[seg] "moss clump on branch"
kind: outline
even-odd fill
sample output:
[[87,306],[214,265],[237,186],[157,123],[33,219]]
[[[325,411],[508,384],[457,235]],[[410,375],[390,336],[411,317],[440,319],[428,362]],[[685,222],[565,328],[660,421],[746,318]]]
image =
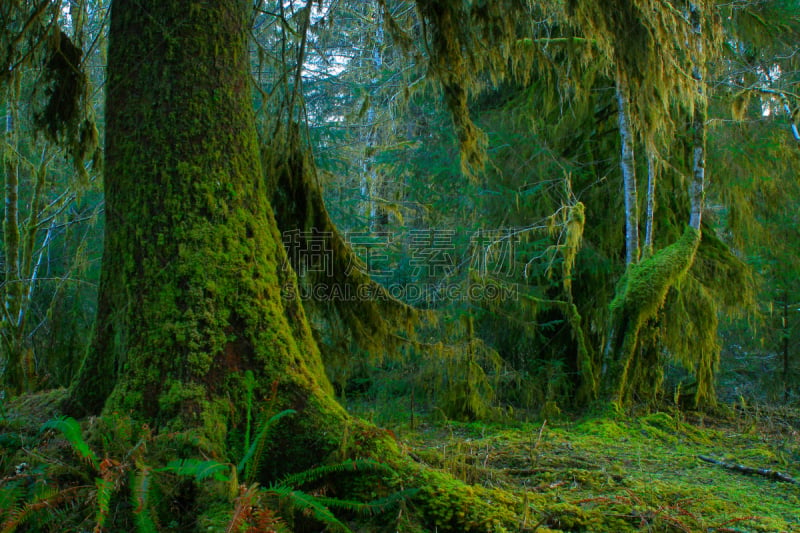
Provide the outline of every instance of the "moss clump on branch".
[[55,25],[46,39],[42,39],[44,58],[40,84],[34,92],[33,107],[34,123],[36,127],[44,131],[48,139],[66,147],[73,160],[74,167],[81,180],[88,181],[88,176],[83,162],[99,155],[99,135],[92,112],[90,98],[90,86],[83,62],[83,50],[71,40],[65,32]]
[[701,239],[701,232],[688,226],[679,240],[639,263],[631,265],[618,284],[616,295],[610,305],[611,319],[610,337],[606,349],[606,371],[605,382],[607,388],[618,402],[625,403],[631,399],[631,394],[640,388],[652,387],[652,384],[632,381],[629,371],[639,348],[640,333],[647,322],[654,319],[663,306],[669,290],[680,282],[692,265]]

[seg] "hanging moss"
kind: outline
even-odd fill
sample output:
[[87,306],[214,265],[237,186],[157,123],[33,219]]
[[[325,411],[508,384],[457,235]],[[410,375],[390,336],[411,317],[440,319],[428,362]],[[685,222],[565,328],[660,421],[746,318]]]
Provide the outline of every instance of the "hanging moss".
[[90,103],[88,78],[83,60],[83,50],[73,42],[58,25],[53,25],[49,37],[42,42],[44,56],[42,74],[33,97],[34,123],[37,128],[42,130],[50,141],[66,147],[73,160],[75,170],[85,186],[88,179],[84,163],[95,156],[99,146],[99,136],[95,123]]
[[683,12],[656,0],[613,0],[602,4],[591,0],[571,0],[568,4],[569,21],[582,31],[583,35],[592,41],[596,53],[591,60],[601,62],[609,72],[618,67],[622,75],[630,81],[631,88],[636,90],[630,106],[631,121],[635,131],[649,149],[672,137],[682,125],[674,119],[674,108],[676,104],[691,114],[695,105],[704,101],[706,95],[698,92],[696,82],[690,74],[695,63],[704,63],[718,51],[722,43],[722,33],[719,19],[715,15],[716,9],[710,1],[698,0],[692,3],[702,21],[702,44],[697,48],[703,52],[693,56],[687,52],[687,43],[695,43],[698,37],[694,32],[694,27]]
[[688,396],[687,404],[692,407],[716,405],[715,376],[719,363],[720,348],[717,335],[720,306],[711,292],[690,273],[680,284],[680,288],[670,295],[670,299],[664,313],[664,326],[666,333],[661,340],[670,360],[664,362],[678,365],[689,373],[692,380],[676,384],[676,396]]
[[562,268],[562,278],[565,292],[571,297],[572,281],[572,272],[575,264],[575,260],[580,249],[585,225],[585,205],[578,201],[575,205],[566,210],[566,220],[564,224],[564,242],[558,246],[563,257]]
[[47,44],[47,57],[42,74],[43,85],[47,87],[45,91],[45,103],[43,109],[35,115],[37,126],[44,129],[52,140],[56,140],[60,132],[69,127],[75,127],[79,117],[82,101],[86,88],[87,78],[81,66],[82,50],[73,44],[69,37],[57,26],[51,31],[51,36]]
[[754,285],[750,269],[732,253],[711,228],[703,225],[702,238],[691,269],[678,288],[670,293],[664,309],[662,344],[668,355],[667,363],[677,364],[689,373],[690,380],[671,384],[676,388],[677,396],[686,396],[689,404],[694,407],[716,404],[715,375],[719,365],[720,347],[718,336],[718,316],[722,310],[732,314],[745,313],[754,306]]
[[[634,400],[654,403],[662,398],[664,393],[673,390],[683,403],[694,407],[714,405],[716,401],[714,382],[719,362],[720,348],[717,333],[719,312],[725,308],[735,313],[752,306],[753,285],[749,270],[716,235],[713,229],[703,226],[702,239],[697,246],[689,270],[676,277],[661,295],[650,285],[644,303],[661,302],[639,317],[640,323],[638,329],[631,329],[636,323],[637,317],[623,314],[625,303],[618,292],[612,311],[616,320],[615,327],[628,327],[615,330],[618,336],[608,342],[610,348],[617,341],[620,352],[607,351],[605,386],[622,403],[629,403]],[[674,370],[668,375],[664,370],[677,367],[683,369],[683,380],[675,382]],[[732,292],[729,287],[738,287]]]
[[431,388],[437,405],[448,419],[464,421],[473,420],[484,420],[497,417],[500,412],[495,403],[496,394],[495,390],[499,385],[497,378],[505,364],[499,354],[474,336],[474,333],[467,332],[467,343],[450,346],[439,345],[435,353],[426,353],[428,369],[419,380],[421,385]]
[[417,7],[422,19],[423,30],[429,57],[429,72],[442,85],[445,101],[452,115],[460,143],[462,173],[473,178],[482,171],[487,159],[486,153],[487,141],[486,136],[472,121],[468,106],[469,97],[482,89],[488,77],[494,85],[512,76],[513,71],[523,72],[526,79],[533,65],[531,48],[518,48],[517,20],[531,15],[527,2],[512,0],[473,3],[456,1],[416,0]]
[[[352,340],[364,352],[377,357],[394,353],[404,342],[413,342],[414,330],[423,313],[394,298],[382,285],[371,279],[362,262],[342,236],[328,214],[318,182],[317,171],[308,149],[304,147],[298,125],[293,124],[285,128],[281,127],[278,134],[261,149],[267,186],[280,231],[290,238],[288,256],[292,270],[300,273],[300,289],[312,294],[316,287],[326,287],[324,298],[307,298],[304,304],[311,315],[327,326],[315,330],[318,339],[322,328],[332,332],[339,325],[343,331],[333,333],[346,348],[338,351],[346,360],[351,357],[348,339]],[[349,366],[353,361],[336,361],[336,350],[323,353],[329,366]],[[305,268],[316,259],[331,262],[324,268]],[[324,257],[313,257],[315,253]]]

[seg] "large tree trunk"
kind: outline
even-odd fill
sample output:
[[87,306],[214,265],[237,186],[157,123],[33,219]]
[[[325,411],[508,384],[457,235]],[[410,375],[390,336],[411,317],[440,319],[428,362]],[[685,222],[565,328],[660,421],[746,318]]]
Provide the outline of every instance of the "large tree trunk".
[[241,422],[245,411],[244,372],[252,369],[259,383],[255,398],[275,394],[270,411],[293,408],[298,411],[270,454],[274,468],[304,467],[338,447],[346,414],[334,401],[302,307],[297,301],[282,300],[281,291],[297,282],[288,263],[266,193],[262,174],[251,100],[247,40],[247,3],[241,1],[113,0],[111,17],[108,69],[105,190],[106,212],[105,245],[100,285],[96,338],[70,395],[73,410],[125,412],[150,423],[157,431],[199,429],[212,449],[224,449],[227,430]]

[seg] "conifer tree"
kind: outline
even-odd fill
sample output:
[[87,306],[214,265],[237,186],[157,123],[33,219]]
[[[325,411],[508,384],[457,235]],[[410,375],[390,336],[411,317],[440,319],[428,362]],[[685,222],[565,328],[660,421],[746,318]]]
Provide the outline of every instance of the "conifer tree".
[[279,470],[308,464],[338,448],[347,415],[334,400],[300,302],[281,297],[291,293],[297,279],[288,262],[266,193],[252,107],[248,57],[248,3],[114,0],[111,7],[106,114],[105,240],[95,340],[71,393],[70,409],[81,412],[120,411],[150,422],[157,431],[198,432],[195,445],[214,455],[224,452],[228,433],[245,411],[244,373],[252,370],[258,384],[256,398],[274,397],[272,409],[294,408],[297,412],[283,438],[275,438],[270,463]]

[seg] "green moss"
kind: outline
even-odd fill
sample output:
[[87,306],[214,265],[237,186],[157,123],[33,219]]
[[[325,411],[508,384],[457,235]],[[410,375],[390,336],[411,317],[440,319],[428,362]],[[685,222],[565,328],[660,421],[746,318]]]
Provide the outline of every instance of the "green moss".
[[611,390],[616,402],[627,403],[636,393],[658,390],[660,377],[651,373],[661,368],[656,360],[636,361],[637,358],[648,353],[640,348],[645,344],[639,336],[647,322],[654,319],[663,307],[669,290],[679,283],[692,265],[701,237],[699,230],[687,227],[679,240],[642,261],[630,266],[618,284],[616,294],[610,305],[612,326],[606,355],[608,370],[604,384],[607,390]]
[[663,304],[669,287],[673,284],[691,267],[695,253],[700,242],[700,232],[693,228],[687,227],[683,235],[677,242],[657,252],[649,258],[632,266],[623,278],[614,299],[610,305],[611,311],[624,310],[641,321],[653,317]]
[[521,502],[520,498],[508,492],[497,489],[493,490],[467,485],[445,474],[434,471],[422,471],[418,480],[420,491],[414,501],[420,508],[428,527],[439,531],[474,532],[498,532],[515,531],[518,520],[518,513]]
[[[354,293],[372,294],[372,298],[327,298],[322,301],[311,299],[303,302],[303,306],[315,325],[316,338],[331,339],[323,345],[323,356],[328,375],[344,375],[352,368],[353,352],[349,347],[354,343],[360,348],[363,356],[375,360],[395,354],[400,346],[413,341],[413,331],[421,319],[418,311],[392,297],[387,290],[360,268],[351,268],[361,262],[328,214],[319,184],[320,179],[307,143],[302,137],[298,125],[293,123],[283,128],[262,146],[262,157],[268,196],[271,200],[279,230],[286,234],[293,232],[297,242],[292,242],[288,259],[295,271],[301,273],[299,284],[309,287],[351,288]],[[321,246],[329,252],[327,260],[331,261],[330,269],[306,269],[309,251]],[[294,285],[282,281],[281,285],[290,295]],[[280,236],[275,233],[276,242],[281,242]],[[295,299],[286,305],[298,305]]]
[[109,48],[106,150],[106,230],[95,340],[71,393],[72,411],[122,413],[149,423],[156,434],[186,435],[187,447],[225,460],[232,436],[241,434],[247,398],[237,377],[249,370],[255,375],[256,415],[294,409],[298,415],[282,419],[266,452],[272,456],[266,478],[313,465],[338,451],[348,416],[330,396],[332,390],[301,304],[282,299],[282,289],[296,287],[296,276],[288,264],[264,183],[250,93],[248,54],[247,11],[241,3],[210,4],[188,12],[182,2],[149,0],[135,7],[123,4],[113,9]]

